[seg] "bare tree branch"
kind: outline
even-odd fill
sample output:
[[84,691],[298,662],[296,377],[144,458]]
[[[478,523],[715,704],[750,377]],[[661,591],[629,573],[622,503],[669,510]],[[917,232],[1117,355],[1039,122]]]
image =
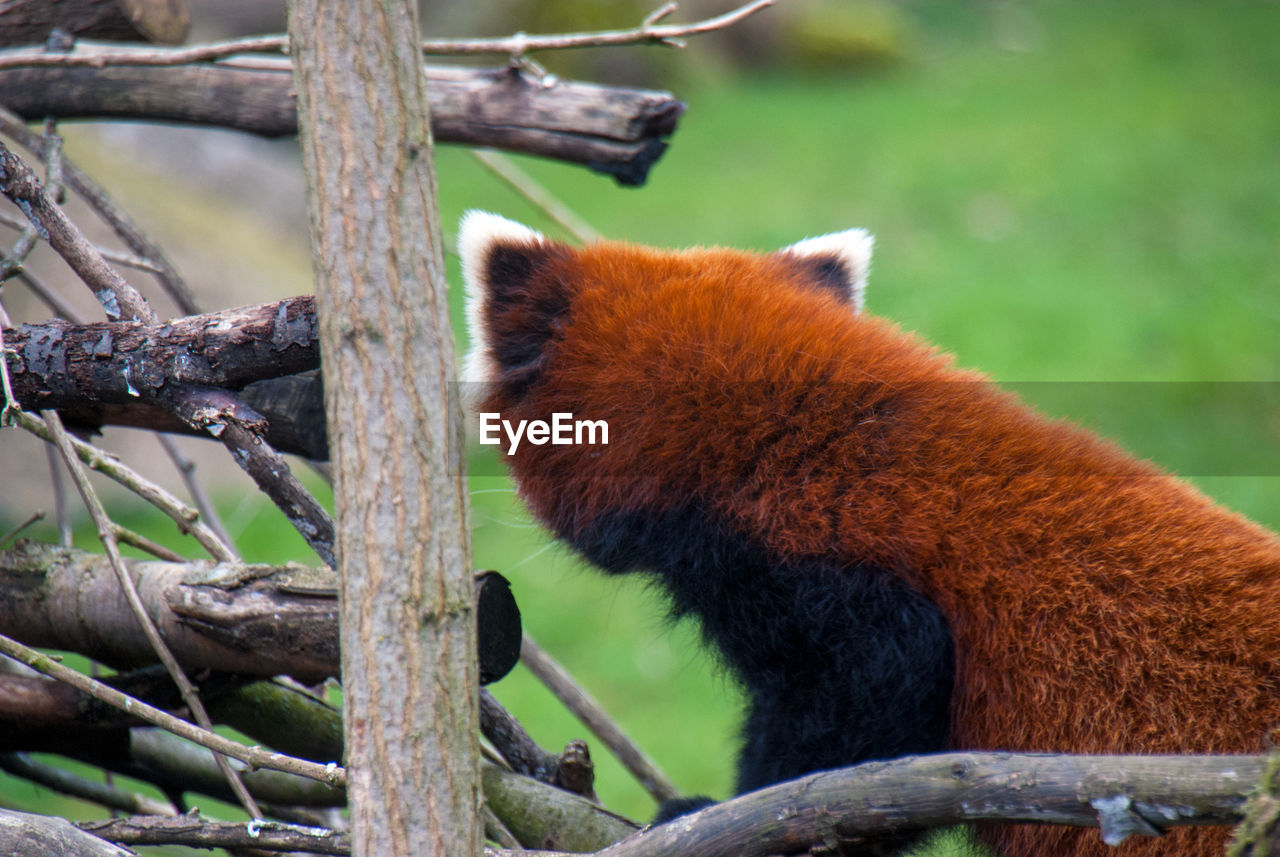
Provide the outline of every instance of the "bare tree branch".
[[[14,373],[41,389],[13,393],[30,404],[27,406],[57,409],[59,403],[49,387],[60,388],[63,400],[77,403],[77,407],[93,402],[93,391],[105,393],[97,402],[162,406],[187,424],[220,440],[236,461],[277,505],[326,563],[333,564],[333,524],[327,512],[292,474],[288,464],[259,432],[267,428],[264,418],[224,388],[241,386],[247,379],[234,377],[246,365],[226,359],[238,352],[259,368],[274,363],[285,373],[288,360],[301,360],[295,368],[313,368],[317,360],[311,299],[302,299],[298,308],[288,301],[275,305],[274,315],[215,314],[232,323],[213,336],[232,352],[216,353],[216,343],[207,342],[207,330],[199,325],[212,319],[200,317],[162,326],[72,326],[56,320],[11,335],[13,348],[22,352]],[[235,326],[242,321],[265,327],[249,336]],[[245,351],[245,344],[266,350],[268,355]],[[68,348],[68,336],[80,346]],[[200,344],[215,345],[214,352]]]
[[[634,834],[638,828],[633,822],[607,810],[583,797],[486,763],[481,766],[481,776],[486,800],[509,830],[524,846],[576,852],[593,852]],[[696,853],[677,850],[670,854]]]
[[[61,204],[64,193],[61,162],[62,148],[61,139],[56,133],[53,120],[46,118],[40,149],[45,163],[47,188],[46,192],[56,203]],[[30,220],[21,226],[20,235],[10,252],[0,260],[0,282],[7,280],[22,268],[26,258],[35,247],[40,231],[35,221]]]
[[239,760],[253,767],[283,771],[335,786],[344,786],[346,777],[344,769],[334,764],[326,766],[243,745],[168,714],[154,707],[141,702],[83,674],[62,665],[48,656],[0,634],[0,652],[38,671],[65,682],[107,704],[119,708],[199,745]]
[[[146,637],[148,646],[164,666],[198,725],[212,733],[213,725],[195,688],[165,642],[142,601],[133,578],[125,567],[116,538],[116,530],[75,452],[56,412],[44,411],[43,416],[77,488],[98,530],[98,536],[106,551],[109,562],[134,619]],[[253,818],[261,818],[261,810],[223,756],[215,752],[214,759],[241,804]]]
[[0,547],[2,547],[8,542],[28,527],[42,520],[45,516],[44,510],[37,510],[29,515],[28,517],[8,531],[0,535]]
[[[159,264],[151,260],[98,245],[93,245],[98,253],[106,260],[124,267],[128,267],[154,274],[161,272]],[[36,235],[34,228],[29,224],[12,217],[6,213],[0,211],[0,225],[21,231],[29,229],[32,235]],[[17,257],[21,254],[11,250],[8,258],[12,259]]]
[[241,54],[263,53],[288,53],[288,37],[282,33],[221,41],[180,48],[149,48],[133,46],[101,45],[81,41],[71,51],[52,53],[40,48],[27,48],[0,52],[0,68],[52,66],[68,67],[85,66],[97,68],[112,66],[173,66],[205,63]]
[[[159,486],[147,480],[109,454],[77,439],[69,438],[76,453],[89,467],[102,473],[137,494],[173,519],[183,533],[189,533],[217,560],[232,561],[236,556],[205,523],[199,520],[199,513]],[[14,419],[19,426],[53,445],[53,435],[43,421],[27,413],[19,412]]]
[[[182,564],[127,559],[130,576],[137,580],[143,604],[180,660],[188,669],[209,668],[254,675],[291,674],[305,681],[319,681],[338,673],[336,613],[337,581],[332,571],[294,566],[277,567],[201,562]],[[122,668],[155,662],[141,633],[127,623],[128,609],[103,556],[26,542],[0,555],[0,627],[27,644],[89,654],[101,661]]]
[[[63,175],[68,186],[86,202],[137,257],[124,258],[119,255],[103,252],[103,257],[118,264],[142,269],[154,273],[160,285],[184,313],[193,314],[199,311],[191,291],[161,248],[142,231],[115,202],[106,191],[64,155],[61,159]],[[0,131],[31,151],[42,152],[43,139],[29,130],[20,118],[0,106]],[[75,320],[73,315],[60,310],[59,315],[69,320]]]
[[976,822],[1044,823],[1099,828],[1105,842],[1114,846],[1132,835],[1157,835],[1161,830],[1184,825],[1229,825],[1238,821],[1247,796],[1263,776],[1267,756],[1072,756],[974,752],[911,757],[822,772],[759,790],[649,829],[600,852],[598,857],[655,857],[660,854],[695,853],[703,857],[766,857],[821,847],[828,850],[865,848],[875,840],[909,831]]
[[277,852],[305,852],[330,855],[350,855],[350,837],[347,833],[321,828],[261,820],[245,823],[211,822],[190,816],[132,816],[134,817],[77,822],[78,828],[105,840],[122,845],[182,845],[194,848],[252,849]]
[[[624,184],[643,184],[649,170],[666,149],[665,138],[673,133],[685,105],[667,92],[621,88],[558,79],[552,86],[515,68],[472,69],[432,66],[428,70],[432,134],[437,142],[496,147],[580,164],[612,176]],[[212,65],[163,68],[131,67],[17,67],[0,71],[0,102],[25,119],[118,117],[127,119],[190,122],[232,128],[266,136],[292,135],[298,130],[290,62],[286,59],[260,58],[249,66],[237,59]],[[133,248],[137,254],[153,259],[156,255]]]
[[493,744],[501,756],[515,772],[594,800],[594,770],[585,743],[581,741],[570,742],[564,753],[558,756],[541,748],[520,724],[485,688],[480,693],[480,723],[482,732]]
[[109,404],[155,401],[170,384],[238,390],[250,382],[318,368],[319,355],[313,297],[303,297],[170,320],[162,324],[141,324],[134,322],[102,322],[75,325],[57,318],[6,332],[15,396],[24,409],[59,408],[76,400]]
[[[290,675],[304,682],[320,681],[338,674],[337,579],[332,569],[287,565],[279,567],[203,561],[186,563],[125,560],[147,612],[176,656],[188,670],[204,668],[257,676]],[[143,635],[129,623],[128,608],[104,556],[23,541],[11,550],[0,551],[0,628],[26,644],[82,653],[119,668],[155,663]],[[478,630],[475,650],[480,672],[489,680],[497,680],[514,666],[511,641],[521,638],[518,615],[506,581],[492,572],[476,575],[473,589]],[[258,739],[277,746],[271,735],[257,735]]]
[[566,205],[504,155],[490,150],[474,149],[472,153],[487,169],[548,215],[580,242],[585,244],[599,239],[599,233]]
[[[76,426],[96,428],[106,424],[131,425],[165,431],[193,432],[197,429],[172,412],[193,389],[212,388],[238,389],[259,379],[318,367],[319,357],[312,298],[301,298],[195,316],[153,326],[110,322],[76,326],[57,319],[5,333],[16,399],[26,408],[52,408]],[[317,377],[312,390],[299,380],[246,394],[269,417],[266,440],[283,449],[316,458],[328,458],[322,425],[323,405]],[[240,410],[241,420],[258,420],[256,408]],[[299,385],[300,396],[288,392]]]
[[203,485],[196,477],[196,463],[185,455],[174,439],[165,434],[158,432],[154,435],[177,470],[181,479],[202,517],[223,542],[234,550],[234,544]]
[[38,278],[29,271],[24,270],[17,273],[14,280],[23,283],[35,296],[58,316],[71,320],[76,319],[76,312],[58,293],[50,289]]
[[424,53],[457,55],[476,54],[503,54],[518,58],[531,51],[644,44],[684,47],[682,38],[726,28],[773,4],[775,0],[755,0],[722,15],[694,23],[660,25],[656,23],[678,9],[677,3],[669,2],[648,16],[639,28],[583,33],[528,35],[521,33],[502,39],[447,39],[426,41],[423,46]]
[[[637,28],[581,33],[530,35],[520,33],[504,38],[431,39],[421,43],[424,54],[449,55],[499,54],[518,57],[533,51],[573,48],[649,44],[682,47],[681,38],[726,28],[773,4],[775,0],[754,0],[723,15],[688,24],[659,25],[658,21],[677,11],[677,3],[668,3],[650,15]],[[110,66],[171,66],[205,63],[247,53],[289,53],[289,37],[282,34],[223,41],[179,49],[149,49],[79,44],[74,51],[54,54],[31,50],[0,53],[0,69],[24,66],[88,66],[99,68]]]
[[[167,795],[176,799],[186,795],[205,795],[226,801],[235,801],[226,781],[205,749],[162,729],[143,727],[128,730],[122,742],[106,747],[100,752],[93,747],[82,747],[62,752],[68,757],[153,784]],[[235,765],[248,789],[263,804],[290,807],[324,809],[345,806],[346,797],[344,788],[305,777],[270,769],[256,769],[237,760]]]
[[135,853],[105,841],[77,828],[65,819],[4,809],[0,809],[0,852],[13,857],[49,857],[54,854],[63,857],[136,857]]
[[223,443],[239,466],[254,480],[261,492],[270,498],[326,565],[336,566],[334,521],[328,512],[293,473],[289,463],[265,438],[266,421],[240,401],[239,397],[216,388],[174,389],[172,398],[166,397],[168,407],[190,425],[200,428]]
[[94,247],[47,193],[41,183],[27,166],[0,141],[0,191],[23,211],[41,235],[91,289],[102,304],[109,318],[154,322],[154,313],[140,294],[103,260]]

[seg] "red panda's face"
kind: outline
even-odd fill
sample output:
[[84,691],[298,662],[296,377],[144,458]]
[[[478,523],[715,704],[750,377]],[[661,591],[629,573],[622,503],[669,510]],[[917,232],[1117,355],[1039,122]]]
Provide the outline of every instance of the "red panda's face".
[[[538,478],[573,479],[576,491],[636,492],[648,472],[687,471],[681,460],[694,442],[728,426],[696,425],[700,421],[724,422],[720,414],[733,407],[733,391],[793,370],[791,364],[828,360],[817,353],[831,348],[805,319],[818,317],[843,326],[861,306],[872,238],[860,229],[811,239],[777,252],[762,255],[714,248],[670,253],[612,242],[573,248],[495,215],[471,211],[462,222],[458,239],[468,297],[467,314],[472,347],[463,367],[475,422],[488,413],[492,424],[552,424],[557,413],[576,441],[578,421],[608,424],[609,445],[523,441],[506,457],[527,496]],[[508,438],[498,431],[500,450],[509,451]],[[668,479],[662,490],[678,489]]]

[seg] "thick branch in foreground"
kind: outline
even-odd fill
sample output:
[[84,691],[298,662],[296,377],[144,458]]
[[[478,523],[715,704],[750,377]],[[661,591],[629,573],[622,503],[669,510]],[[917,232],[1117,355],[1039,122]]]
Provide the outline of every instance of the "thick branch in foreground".
[[48,857],[52,855],[70,855],[74,857],[136,857],[134,852],[110,843],[77,828],[66,819],[0,809],[0,852],[11,857]]
[[853,849],[893,834],[973,822],[1045,823],[1100,828],[1104,841],[1114,846],[1132,835],[1155,835],[1168,828],[1185,825],[1226,825],[1238,822],[1246,799],[1264,773],[1265,756],[1076,756],[982,753],[952,753],[871,763],[820,773],[753,792],[643,832],[600,852],[599,857],[649,857],[660,854],[695,853],[703,857],[756,857],[803,852],[815,847]]
[[[431,66],[427,70],[432,134],[437,142],[494,147],[576,163],[615,177],[621,184],[643,185],[650,168],[661,156],[685,106],[668,92],[613,87],[559,79],[549,86],[516,68],[471,69]],[[297,134],[297,116],[290,64],[281,58],[258,57],[209,65],[166,67],[12,67],[0,71],[0,103],[28,120],[109,118],[186,122],[232,128],[270,137]]]
[[[107,424],[141,427],[162,431],[192,433],[197,431],[172,411],[170,390],[239,389],[259,381],[319,368],[319,355],[313,297],[305,296],[276,302],[185,317],[160,324],[105,322],[77,325],[57,319],[4,332],[10,378],[19,404],[26,410],[56,409],[67,424],[95,430]],[[268,419],[265,439],[277,449],[319,459],[328,458],[323,429],[323,402],[318,375],[283,381],[267,390],[252,390],[244,396],[251,406]]]
[[[180,563],[128,561],[146,609],[181,663],[188,669],[207,668],[253,675],[289,674],[307,683],[338,675],[337,578],[331,568],[277,567],[205,562]],[[0,628],[28,645],[80,652],[117,667],[154,663],[155,657],[132,617],[106,557],[34,543],[22,543],[13,550],[0,552]],[[484,677],[497,680],[515,664],[520,636],[519,614],[504,578],[490,571],[477,579],[475,596]]]

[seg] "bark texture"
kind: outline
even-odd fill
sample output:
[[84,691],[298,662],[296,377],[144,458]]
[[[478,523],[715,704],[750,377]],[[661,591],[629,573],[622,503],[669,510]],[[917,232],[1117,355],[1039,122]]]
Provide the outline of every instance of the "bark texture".
[[424,72],[420,58],[416,4],[403,0],[357,0],[340,4],[295,0],[289,8],[303,162],[307,184],[338,527],[345,730],[353,851],[365,855],[479,855],[482,842],[477,745],[478,677],[473,656],[475,629],[462,440]]
[[320,460],[328,459],[323,410],[323,392],[318,373],[320,357],[313,298],[304,296],[276,302],[191,316],[159,324],[105,322],[77,325],[58,319],[4,331],[7,362],[16,399],[25,410],[56,409],[68,424],[93,430],[109,425],[141,427],[159,431],[204,434],[173,411],[172,401],[195,390],[241,391],[241,401],[257,412],[239,415],[247,423],[266,417],[265,439],[276,449]]

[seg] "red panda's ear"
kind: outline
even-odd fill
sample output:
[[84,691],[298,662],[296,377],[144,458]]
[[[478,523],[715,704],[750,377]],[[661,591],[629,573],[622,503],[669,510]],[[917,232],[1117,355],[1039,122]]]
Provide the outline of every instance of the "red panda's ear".
[[777,254],[798,263],[817,286],[831,290],[843,299],[848,300],[858,312],[863,308],[866,283],[869,271],[874,240],[870,233],[862,229],[852,229],[844,231],[806,239],[783,249]]
[[467,211],[459,226],[458,245],[467,297],[467,317],[471,348],[464,363],[463,380],[478,382],[494,381],[530,366],[536,361],[568,304],[556,277],[546,275],[548,266],[571,255],[571,250],[516,222],[485,212]]

